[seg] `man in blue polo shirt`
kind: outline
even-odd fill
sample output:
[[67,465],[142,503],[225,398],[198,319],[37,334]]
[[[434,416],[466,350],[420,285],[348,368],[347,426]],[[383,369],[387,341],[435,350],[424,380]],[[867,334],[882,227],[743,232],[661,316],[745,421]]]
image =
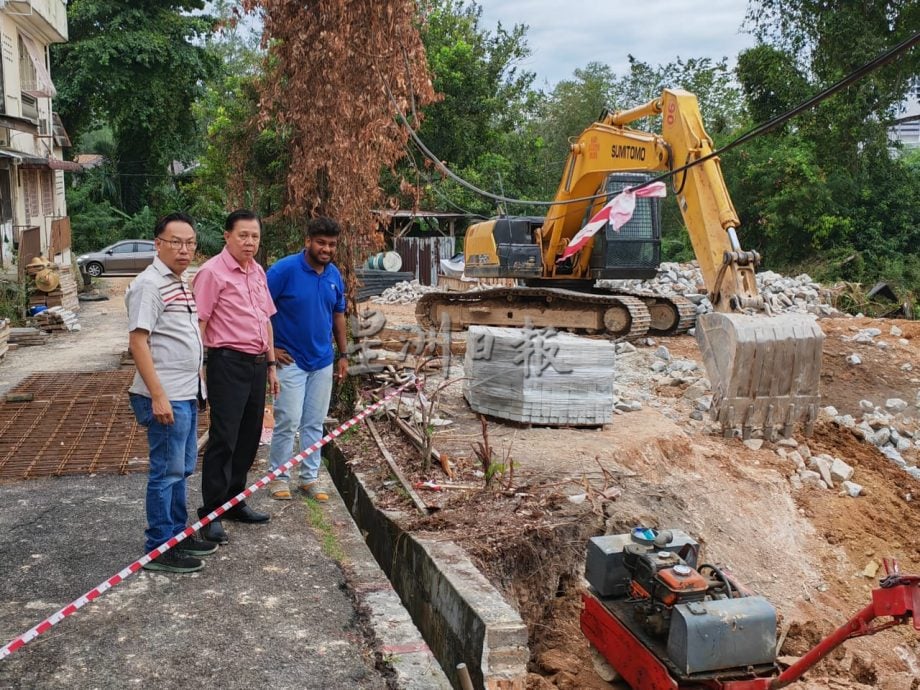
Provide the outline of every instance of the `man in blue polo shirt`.
[[[322,438],[324,421],[330,404],[333,379],[341,380],[346,376],[348,367],[345,310],[345,290],[340,272],[332,262],[340,233],[339,225],[332,219],[321,217],[312,219],[306,225],[304,251],[280,259],[267,272],[269,290],[278,312],[272,318],[275,353],[281,390],[274,403],[275,424],[269,458],[271,471],[280,468],[293,454],[295,432],[299,430],[301,451]],[[315,451],[300,464],[298,487],[312,498],[322,502],[328,500],[328,493],[317,483],[321,452]],[[274,499],[290,500],[289,476],[285,473],[269,484],[269,493]],[[339,354],[337,359],[332,346],[333,337]]]

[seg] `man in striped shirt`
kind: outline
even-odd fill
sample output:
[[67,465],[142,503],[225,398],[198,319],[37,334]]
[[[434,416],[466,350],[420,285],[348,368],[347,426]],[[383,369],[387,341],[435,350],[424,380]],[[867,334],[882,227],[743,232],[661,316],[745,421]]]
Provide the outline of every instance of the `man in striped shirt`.
[[[159,219],[154,230],[157,258],[130,285],[125,296],[129,320],[129,346],[137,371],[129,391],[131,405],[139,424],[147,428],[149,448],[149,473],[146,494],[147,522],[145,552],[149,552],[187,528],[186,479],[195,469],[197,453],[197,424],[198,400],[205,398],[200,374],[203,360],[203,348],[195,303],[184,273],[197,247],[193,220],[185,214],[174,213]],[[145,565],[145,569],[184,573],[199,570],[204,566],[199,557],[217,551],[218,544],[198,539],[188,538]]]

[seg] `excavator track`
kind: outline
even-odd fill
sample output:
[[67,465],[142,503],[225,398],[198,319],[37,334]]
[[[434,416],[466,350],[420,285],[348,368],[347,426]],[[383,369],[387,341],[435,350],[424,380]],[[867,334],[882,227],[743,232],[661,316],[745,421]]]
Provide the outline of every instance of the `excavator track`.
[[697,314],[695,305],[687,298],[604,288],[592,288],[591,292],[540,287],[498,288],[473,292],[438,292],[425,294],[417,304],[416,315],[418,323],[426,328],[439,328],[442,310],[449,315],[452,330],[460,331],[472,324],[515,327],[521,327],[528,317],[535,327],[551,326],[559,330],[603,334],[621,340],[636,340],[645,336],[675,336],[685,333],[695,325]]
[[552,327],[558,330],[606,335],[619,340],[636,340],[648,334],[652,321],[651,314],[643,299],[627,294],[612,294],[608,291],[596,292],[584,292],[554,288],[531,287],[497,288],[472,292],[436,292],[423,295],[417,304],[416,319],[423,328],[440,328],[444,315],[448,318],[451,331],[463,331],[471,325],[521,327],[528,323],[535,328]]
[[666,296],[648,293],[605,288],[595,288],[610,294],[621,296],[630,296],[642,300],[648,309],[651,319],[648,334],[654,336],[674,336],[684,334],[694,327],[697,317],[696,305],[686,298],[679,296]]

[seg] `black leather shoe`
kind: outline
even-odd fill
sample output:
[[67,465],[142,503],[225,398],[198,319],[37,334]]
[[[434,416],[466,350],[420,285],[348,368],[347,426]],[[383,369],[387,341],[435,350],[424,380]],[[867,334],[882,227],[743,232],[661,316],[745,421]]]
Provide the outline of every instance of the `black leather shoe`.
[[220,520],[218,518],[202,528],[199,532],[201,539],[223,545],[230,543],[228,537],[224,530]]
[[245,523],[255,524],[268,522],[271,519],[269,514],[257,512],[247,505],[242,505],[224,513],[224,519]]

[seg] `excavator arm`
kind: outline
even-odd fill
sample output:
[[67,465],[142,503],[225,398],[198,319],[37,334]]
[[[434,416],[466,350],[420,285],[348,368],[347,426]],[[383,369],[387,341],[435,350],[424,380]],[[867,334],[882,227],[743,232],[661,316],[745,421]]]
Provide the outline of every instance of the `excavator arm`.
[[[542,228],[544,269],[548,275],[555,275],[556,258],[583,225],[587,209],[597,210],[606,202],[604,198],[589,200],[601,189],[608,175],[620,171],[668,171],[708,156],[714,151],[712,141],[704,129],[696,97],[683,90],[667,89],[661,97],[639,107],[606,115],[586,129],[571,146],[562,179]],[[729,196],[717,156],[675,175],[672,185],[711,300],[717,312],[737,312],[745,309],[764,310],[757,288],[753,270],[761,258],[756,252],[742,252],[736,232],[740,222]],[[661,135],[637,131],[626,126],[638,119],[659,114],[663,119]],[[580,253],[572,268],[571,277],[580,279],[588,274],[590,247]]]
[[[588,210],[597,211],[606,199],[583,200],[599,192],[610,172],[678,170],[697,161],[703,161],[676,173],[671,181],[714,311],[697,319],[696,335],[715,395],[713,411],[728,436],[739,426],[746,439],[754,428],[763,428],[770,438],[778,427],[786,437],[802,419],[809,434],[817,413],[823,334],[812,317],[797,315],[771,316],[756,285],[755,268],[761,261],[757,252],[742,250],[736,231],[740,223],[722,176],[718,157],[712,156],[713,142],[704,129],[696,97],[680,89],[667,89],[660,98],[630,110],[608,114],[588,128],[574,141],[555,200],[541,231],[544,273],[549,277],[557,277],[557,259],[583,224]],[[663,120],[661,136],[630,129],[627,125],[643,117],[660,114]],[[571,278],[588,277],[591,245],[580,251],[571,267]]]

